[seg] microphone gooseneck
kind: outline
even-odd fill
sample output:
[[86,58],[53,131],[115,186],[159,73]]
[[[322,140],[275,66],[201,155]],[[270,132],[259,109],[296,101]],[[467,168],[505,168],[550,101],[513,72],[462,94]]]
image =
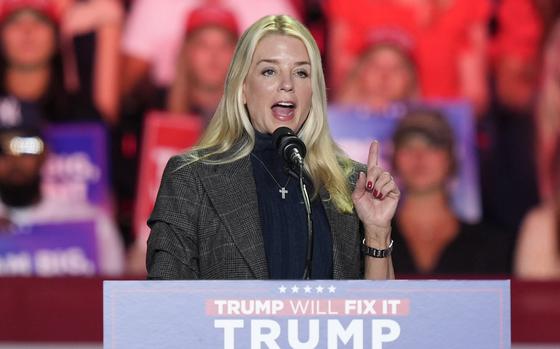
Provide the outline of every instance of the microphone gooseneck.
[[298,175],[301,192],[307,215],[307,248],[306,253],[305,266],[302,279],[310,279],[311,275],[313,251],[313,241],[314,243],[311,209],[310,201],[304,180],[304,158],[306,154],[306,148],[304,142],[296,136],[290,128],[286,127],[280,127],[273,132],[273,144],[279,154],[293,171]]

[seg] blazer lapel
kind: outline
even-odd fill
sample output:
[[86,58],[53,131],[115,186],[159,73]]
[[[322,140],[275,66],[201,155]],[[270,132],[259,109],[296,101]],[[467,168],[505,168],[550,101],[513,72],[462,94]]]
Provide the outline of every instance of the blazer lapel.
[[[330,226],[333,244],[333,279],[342,279],[355,277],[353,265],[359,268],[359,251],[352,251],[355,245],[355,240],[359,238],[359,221],[355,215],[351,214],[345,214],[338,212],[336,208],[330,199],[327,191],[323,188],[320,193]],[[358,253],[357,260],[355,254]]]
[[218,165],[204,166],[204,170],[200,173],[203,184],[210,199],[223,223],[226,227],[234,243],[257,279],[268,279],[268,271],[265,254],[264,244],[262,236],[256,189],[253,177],[251,164],[249,159],[246,157],[232,163]]

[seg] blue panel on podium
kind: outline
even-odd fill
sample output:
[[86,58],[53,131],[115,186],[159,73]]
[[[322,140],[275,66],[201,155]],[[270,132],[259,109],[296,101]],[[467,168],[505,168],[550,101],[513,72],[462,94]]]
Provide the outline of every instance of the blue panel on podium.
[[510,281],[317,281],[104,281],[104,349],[151,348],[330,348],[366,348],[379,349],[408,348],[478,348],[506,349],[511,347],[510,318]]

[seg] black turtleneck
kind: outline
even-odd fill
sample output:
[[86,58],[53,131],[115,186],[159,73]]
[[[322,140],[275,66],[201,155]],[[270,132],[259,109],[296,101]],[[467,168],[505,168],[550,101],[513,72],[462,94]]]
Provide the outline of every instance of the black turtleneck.
[[[256,185],[262,231],[270,279],[301,279],[304,271],[307,246],[307,223],[306,212],[298,180],[287,174],[284,161],[277,153],[272,143],[272,136],[256,132],[256,141],[255,146],[250,156]],[[332,279],[333,272],[332,259],[332,237],[327,217],[319,196],[311,204],[314,235],[314,248],[311,278],[316,279]],[[280,190],[284,186],[288,192],[283,200]],[[309,195],[313,190],[307,183]]]

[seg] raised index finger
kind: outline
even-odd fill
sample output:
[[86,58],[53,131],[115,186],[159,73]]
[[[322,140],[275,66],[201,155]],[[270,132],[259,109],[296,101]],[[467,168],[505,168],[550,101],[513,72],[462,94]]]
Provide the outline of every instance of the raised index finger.
[[375,140],[371,143],[368,156],[368,163],[367,165],[368,169],[378,166],[379,154],[380,145],[378,141],[376,140]]

